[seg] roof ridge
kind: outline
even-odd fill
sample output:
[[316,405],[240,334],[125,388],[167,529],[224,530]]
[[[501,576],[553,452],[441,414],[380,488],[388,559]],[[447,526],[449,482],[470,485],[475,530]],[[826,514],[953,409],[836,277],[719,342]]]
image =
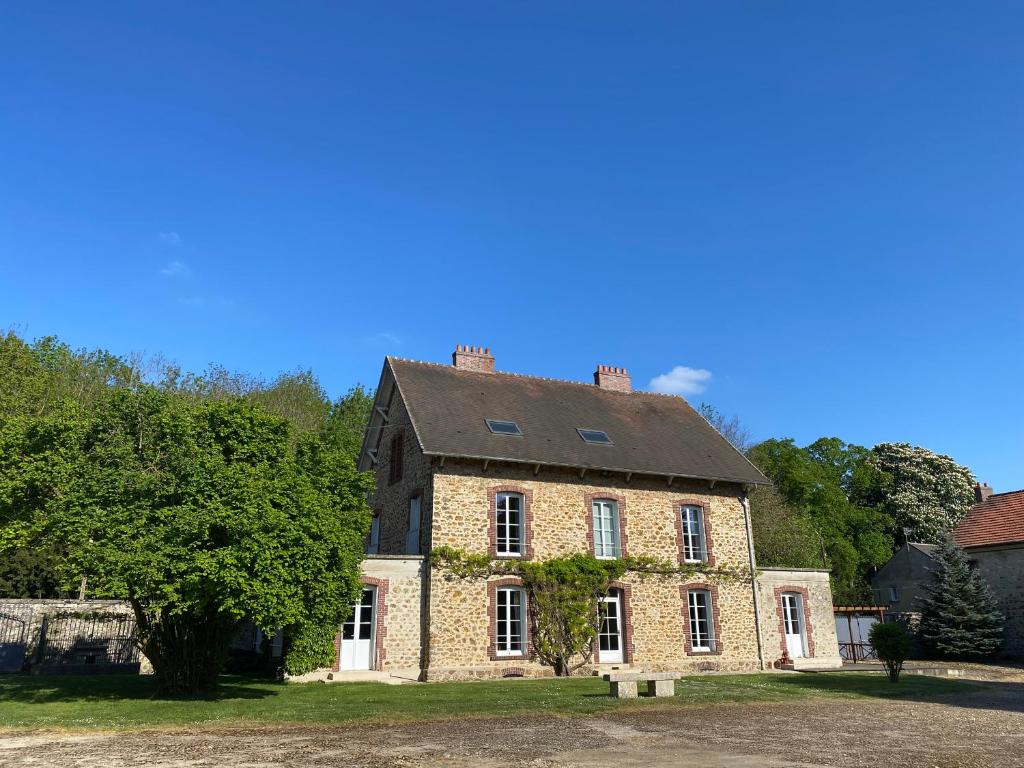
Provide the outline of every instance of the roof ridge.
[[997,493],[993,493],[988,496],[982,503],[991,499],[998,496],[1007,496],[1017,494],[1024,494],[1024,489],[1019,489],[1021,490],[1007,491]]
[[465,373],[492,376],[496,375],[535,380],[585,387],[589,389],[623,396],[644,395],[676,399],[687,402],[682,396],[669,393],[661,393],[635,389],[628,392],[602,388],[587,382],[506,371],[500,371],[496,370],[492,372],[472,371],[461,370],[449,364],[398,357],[389,355],[389,359],[396,361],[435,367]]

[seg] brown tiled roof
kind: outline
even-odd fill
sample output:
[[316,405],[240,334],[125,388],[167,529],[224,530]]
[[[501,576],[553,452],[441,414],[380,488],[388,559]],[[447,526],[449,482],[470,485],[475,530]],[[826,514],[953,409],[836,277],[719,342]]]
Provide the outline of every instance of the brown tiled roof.
[[[502,373],[478,373],[449,366],[388,358],[420,444],[426,454],[535,463],[539,464],[762,484],[769,481],[682,398],[641,392],[626,393],[606,390],[594,385]],[[523,435],[519,436],[491,434],[484,419],[516,421]],[[576,428],[605,430],[613,445],[588,444],[581,439]]]
[[989,495],[987,500],[977,503],[971,510],[968,515],[954,530],[954,540],[957,545],[963,547],[983,546],[1016,542],[1024,542],[1024,490]]

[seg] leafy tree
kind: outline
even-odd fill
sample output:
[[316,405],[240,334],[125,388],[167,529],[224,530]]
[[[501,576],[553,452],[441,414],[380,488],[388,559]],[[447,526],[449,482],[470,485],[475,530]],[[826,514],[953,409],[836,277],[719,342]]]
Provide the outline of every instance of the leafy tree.
[[886,669],[889,680],[895,684],[898,680],[904,663],[910,653],[912,645],[912,638],[901,623],[895,622],[878,623],[873,626],[869,634],[869,641],[877,656],[883,663]]
[[374,393],[366,389],[361,385],[357,385],[332,404],[325,428],[325,439],[356,461],[360,452],[366,427],[369,422],[374,400]]
[[315,639],[302,643],[303,655],[291,661],[296,671],[334,657],[330,638],[359,592],[359,568],[369,517],[364,500],[370,482],[313,434],[293,443],[289,423],[240,398],[197,400],[150,387],[113,390],[91,418],[79,421],[31,447],[54,456],[51,445],[77,444],[80,450],[60,456],[69,470],[54,473],[60,494],[38,521],[39,539],[49,545],[60,543],[68,553],[62,570],[68,578],[86,574],[93,594],[129,600],[136,615],[141,647],[152,663],[164,693],[196,693],[213,687],[240,619],[248,618],[267,631],[285,625],[293,637]]
[[920,602],[921,614],[919,629],[919,638],[923,646],[936,655],[957,658],[981,658],[993,656],[1001,646],[1004,617],[983,578],[971,565],[965,553],[953,544],[951,537],[946,537],[932,556],[934,563],[931,580],[924,586],[925,596]]
[[752,461],[770,477],[783,500],[816,530],[827,556],[827,566],[832,569],[832,586],[834,598],[839,603],[856,604],[870,599],[869,572],[873,566],[880,566],[890,557],[893,547],[892,520],[877,508],[864,503],[871,498],[872,491],[883,479],[877,469],[868,463],[869,450],[832,438],[823,438],[804,448],[796,446],[793,440],[767,440],[751,449],[748,454]]
[[57,571],[59,564],[59,553],[51,549],[23,546],[10,549],[0,560],[0,596],[14,598],[25,598],[48,599],[66,596],[68,590],[63,590]]
[[751,522],[757,563],[766,567],[819,568],[825,565],[823,543],[809,515],[798,511],[788,504],[776,488],[768,486],[755,489],[750,495]]
[[742,423],[737,416],[727,417],[712,405],[702,401],[697,410],[711,425],[741,452],[745,452],[750,448],[752,443],[750,433]]
[[871,463],[885,478],[876,491],[876,498],[879,505],[894,521],[898,529],[906,529],[910,541],[938,543],[965,517],[975,502],[974,487],[975,479],[969,469],[958,464],[950,457],[904,443],[882,443],[872,449]]

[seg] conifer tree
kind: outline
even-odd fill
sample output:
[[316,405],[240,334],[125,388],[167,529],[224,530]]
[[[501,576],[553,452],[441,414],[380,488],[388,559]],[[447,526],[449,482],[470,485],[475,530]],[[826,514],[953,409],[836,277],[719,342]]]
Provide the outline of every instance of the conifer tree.
[[950,538],[946,538],[935,552],[932,578],[924,588],[926,595],[919,604],[922,612],[919,633],[920,641],[926,649],[939,656],[966,658],[981,658],[994,655],[1001,646],[1004,617],[983,578],[971,565],[965,553],[954,545]]

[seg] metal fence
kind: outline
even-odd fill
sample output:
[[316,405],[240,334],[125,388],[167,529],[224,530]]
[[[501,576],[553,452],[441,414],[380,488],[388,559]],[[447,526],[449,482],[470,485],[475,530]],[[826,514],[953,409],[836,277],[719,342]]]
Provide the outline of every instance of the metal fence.
[[32,612],[31,608],[12,606],[1,606],[0,611],[0,672],[18,672],[23,669],[29,641]]
[[877,655],[870,643],[862,642],[839,642],[839,648],[840,656],[845,661],[849,661],[855,663],[865,661],[878,661]]

